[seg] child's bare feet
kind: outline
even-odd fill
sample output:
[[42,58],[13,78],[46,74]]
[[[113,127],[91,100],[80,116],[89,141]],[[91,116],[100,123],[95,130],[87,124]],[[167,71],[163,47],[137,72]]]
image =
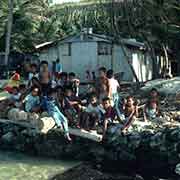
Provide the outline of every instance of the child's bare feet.
[[122,129],[122,134],[124,134],[124,136],[127,132],[127,129],[123,128],[125,129]]
[[70,136],[68,135],[70,134],[66,134],[65,137],[70,143],[72,140]]

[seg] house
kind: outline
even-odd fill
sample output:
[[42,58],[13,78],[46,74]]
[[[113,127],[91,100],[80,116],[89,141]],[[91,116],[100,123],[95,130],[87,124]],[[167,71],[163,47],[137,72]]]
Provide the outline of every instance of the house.
[[63,68],[63,71],[71,72],[71,71],[75,72],[79,76],[81,80],[85,80],[85,74],[87,70],[91,72],[94,71],[97,73],[98,68],[102,66],[106,67],[108,69],[113,69],[115,73],[120,74],[122,80],[129,81],[133,81],[137,78],[141,82],[147,81],[152,79],[153,75],[153,62],[151,58],[150,54],[146,47],[144,43],[138,42],[134,39],[122,39],[117,42],[116,38],[110,37],[104,35],[100,35],[93,33],[91,28],[89,29],[85,29],[81,32],[77,34],[69,36],[63,39],[52,42],[47,42],[36,46],[40,61],[45,60],[51,63],[58,58],[62,64]]

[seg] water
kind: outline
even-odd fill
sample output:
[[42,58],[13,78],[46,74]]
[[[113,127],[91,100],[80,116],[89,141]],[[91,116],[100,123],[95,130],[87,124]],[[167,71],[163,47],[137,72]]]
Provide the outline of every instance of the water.
[[62,173],[70,168],[71,168],[79,164],[79,162],[63,161],[48,159],[32,157],[20,153],[12,152],[8,152],[0,151],[0,180],[46,180],[56,175],[57,174]]

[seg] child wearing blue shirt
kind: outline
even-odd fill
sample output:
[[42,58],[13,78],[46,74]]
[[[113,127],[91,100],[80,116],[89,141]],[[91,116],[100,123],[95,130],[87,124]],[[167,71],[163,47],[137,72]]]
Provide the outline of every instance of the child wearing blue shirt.
[[62,127],[62,125],[65,133],[65,137],[66,137],[68,141],[71,141],[71,139],[69,135],[68,122],[67,118],[62,114],[57,104],[56,103],[56,94],[57,96],[56,90],[52,89],[49,92],[47,97],[45,97],[45,107],[47,110],[48,114],[52,117],[53,117],[53,118],[56,123],[58,127]]
[[40,110],[40,102],[39,91],[38,87],[33,87],[31,93],[26,96],[23,102],[25,103],[25,111],[28,112],[39,112]]

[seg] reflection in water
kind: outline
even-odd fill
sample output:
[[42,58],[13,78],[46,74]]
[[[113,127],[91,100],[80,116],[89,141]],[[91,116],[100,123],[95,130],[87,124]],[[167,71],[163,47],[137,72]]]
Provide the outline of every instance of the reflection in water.
[[20,153],[12,152],[8,152],[0,151],[0,180],[46,180],[58,173],[62,173],[68,169],[79,164],[78,162],[62,161],[49,159],[30,157]]

